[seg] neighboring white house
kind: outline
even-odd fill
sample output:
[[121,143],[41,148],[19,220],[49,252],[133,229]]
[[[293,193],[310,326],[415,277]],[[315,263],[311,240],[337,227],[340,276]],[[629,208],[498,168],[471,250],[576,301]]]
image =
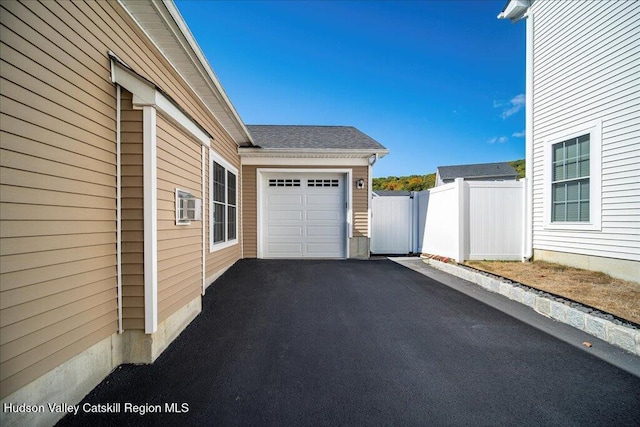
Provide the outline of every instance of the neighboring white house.
[[605,272],[614,276],[639,281],[640,275],[640,1],[581,1],[509,0],[497,18],[515,20],[526,19],[527,42],[526,57],[526,174],[529,179],[527,216],[529,253],[534,259],[551,261]]
[[501,163],[490,163],[476,164],[441,166],[437,167],[435,185],[439,186],[454,182],[458,178],[462,178],[466,181],[514,181],[518,179],[518,172],[508,163],[503,162]]

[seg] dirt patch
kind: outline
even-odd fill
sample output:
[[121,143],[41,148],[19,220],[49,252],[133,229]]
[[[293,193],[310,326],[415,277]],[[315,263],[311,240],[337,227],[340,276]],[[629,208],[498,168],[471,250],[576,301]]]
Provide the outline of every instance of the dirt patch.
[[539,261],[525,263],[519,262],[487,261],[467,261],[467,265],[501,276],[537,289],[565,297],[615,315],[640,325],[640,283],[613,278],[603,273],[579,269],[562,265]]

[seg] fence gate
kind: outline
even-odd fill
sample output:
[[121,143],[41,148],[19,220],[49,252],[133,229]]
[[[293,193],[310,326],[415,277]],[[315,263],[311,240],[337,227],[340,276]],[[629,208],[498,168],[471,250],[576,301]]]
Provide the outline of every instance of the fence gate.
[[412,235],[413,231],[412,204],[413,199],[408,196],[393,196],[389,197],[373,197],[372,202],[371,252],[374,254],[407,254],[412,252]]

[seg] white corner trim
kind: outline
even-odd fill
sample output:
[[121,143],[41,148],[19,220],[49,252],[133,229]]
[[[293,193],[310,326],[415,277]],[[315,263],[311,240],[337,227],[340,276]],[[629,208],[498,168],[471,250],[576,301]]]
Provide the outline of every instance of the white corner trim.
[[[602,120],[598,119],[585,125],[573,127],[553,135],[544,140],[544,164],[543,193],[544,197],[543,204],[544,222],[544,230],[600,231],[602,227],[602,135]],[[552,158],[552,146],[565,140],[583,135],[590,133],[590,179],[589,183],[590,191],[590,222],[551,222],[551,208]]]
[[347,201],[346,223],[347,229],[347,246],[346,250],[347,258],[349,257],[349,250],[348,239],[354,238],[353,237],[353,187],[354,183],[353,178],[353,169],[349,169],[345,171],[346,175]]
[[372,165],[369,161],[368,168],[368,174],[367,207],[367,218],[368,222],[367,231],[367,237],[371,238],[371,234],[372,212],[372,191],[373,193],[372,186]]
[[530,8],[526,15],[526,51],[525,100],[525,174],[526,181],[525,184],[524,228],[523,245],[524,243],[523,257],[523,261],[533,258],[533,186],[534,178],[533,174],[534,154],[534,130],[533,126],[534,122],[534,41],[535,15]]
[[148,105],[157,107],[158,111],[193,137],[206,147],[210,146],[210,141],[211,137],[201,129],[199,125],[195,122],[181,110],[154,85],[140,76],[136,73],[113,58],[111,58],[111,76],[112,82],[123,87],[133,94],[133,106],[140,107]]
[[145,333],[150,334],[156,332],[158,319],[158,306],[157,295],[158,287],[157,278],[158,270],[157,247],[157,181],[156,110],[151,106],[143,106],[143,172],[144,198],[143,202],[144,210],[144,290],[145,312]]

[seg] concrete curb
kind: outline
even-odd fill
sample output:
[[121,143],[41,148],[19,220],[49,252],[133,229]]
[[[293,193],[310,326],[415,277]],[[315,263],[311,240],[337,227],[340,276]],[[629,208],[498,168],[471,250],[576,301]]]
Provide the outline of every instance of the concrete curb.
[[446,263],[432,259],[422,259],[425,263],[435,268],[478,285],[489,291],[500,294],[510,299],[530,307],[539,313],[557,321],[567,324],[638,356],[640,356],[640,330],[624,323],[605,313],[594,315],[594,310],[576,303],[555,297],[547,293],[530,288],[518,283],[484,274],[462,266]]

